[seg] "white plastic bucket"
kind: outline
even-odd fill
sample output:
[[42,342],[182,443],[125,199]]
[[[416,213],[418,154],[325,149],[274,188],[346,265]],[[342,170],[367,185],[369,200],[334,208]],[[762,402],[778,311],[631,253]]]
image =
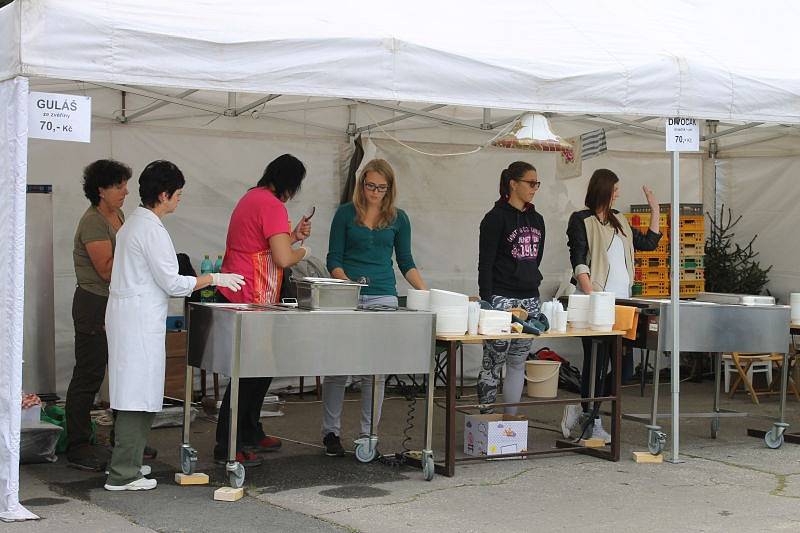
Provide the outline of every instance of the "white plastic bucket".
[[526,361],[525,375],[525,379],[527,383],[527,396],[537,398],[553,398],[557,397],[559,371],[561,363],[557,361],[539,360]]

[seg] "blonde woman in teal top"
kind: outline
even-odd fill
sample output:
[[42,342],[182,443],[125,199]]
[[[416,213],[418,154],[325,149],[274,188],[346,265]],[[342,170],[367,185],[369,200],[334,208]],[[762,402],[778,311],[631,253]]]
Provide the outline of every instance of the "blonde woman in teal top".
[[[330,233],[327,266],[333,278],[356,280],[365,276],[369,281],[368,286],[362,288],[361,304],[397,306],[397,294],[392,254],[396,259],[399,269],[414,289],[426,289],[427,287],[415,265],[411,251],[411,225],[405,212],[395,207],[396,188],[394,171],[386,160],[376,159],[367,163],[357,179],[352,202],[339,207],[333,219]],[[328,456],[344,456],[345,452],[340,440],[342,407],[347,376],[327,376],[323,385],[323,442]],[[360,438],[369,435],[372,404],[372,376],[362,376]],[[385,376],[376,376],[376,394],[380,396],[379,408],[374,417],[376,428],[379,421],[384,391]]]

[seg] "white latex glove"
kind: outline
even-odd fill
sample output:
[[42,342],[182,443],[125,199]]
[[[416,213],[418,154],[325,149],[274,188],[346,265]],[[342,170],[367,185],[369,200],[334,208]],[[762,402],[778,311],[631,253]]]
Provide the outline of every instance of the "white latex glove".
[[300,259],[302,260],[306,259],[311,256],[311,250],[309,246],[303,245],[298,248],[304,250],[304,254],[302,258]]
[[212,285],[226,288],[234,292],[238,292],[245,283],[243,275],[232,273],[212,273]]

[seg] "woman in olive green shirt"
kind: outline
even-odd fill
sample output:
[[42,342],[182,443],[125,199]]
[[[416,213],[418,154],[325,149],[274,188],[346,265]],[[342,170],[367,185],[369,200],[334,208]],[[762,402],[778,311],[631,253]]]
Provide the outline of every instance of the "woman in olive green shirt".
[[105,159],[93,162],[84,169],[83,190],[91,204],[80,219],[74,238],[73,258],[77,284],[74,295],[72,311],[75,331],[75,366],[66,399],[66,418],[68,445],[67,458],[70,465],[83,470],[103,471],[110,454],[103,448],[91,445],[90,411],[104,378],[108,355],[105,327],[105,313],[108,297],[116,235],[125,219],[121,209],[128,191],[127,183],[131,176],[131,168],[114,160]]
[[[426,289],[426,285],[415,265],[411,251],[411,228],[409,219],[405,212],[395,207],[396,190],[394,171],[386,160],[376,159],[366,164],[357,181],[352,202],[341,206],[335,214],[330,231],[327,266],[333,278],[354,280],[366,277],[368,286],[362,288],[360,304],[365,305],[384,305],[396,308],[398,303],[392,256],[394,252],[400,272],[415,289]],[[323,385],[323,415],[322,434],[327,456],[344,456],[344,451],[340,439],[342,407],[347,376],[327,376]],[[372,409],[372,376],[362,376],[360,439],[370,434]],[[374,417],[374,425],[378,425],[383,398],[385,376],[375,376],[375,394],[379,395],[378,409]]]

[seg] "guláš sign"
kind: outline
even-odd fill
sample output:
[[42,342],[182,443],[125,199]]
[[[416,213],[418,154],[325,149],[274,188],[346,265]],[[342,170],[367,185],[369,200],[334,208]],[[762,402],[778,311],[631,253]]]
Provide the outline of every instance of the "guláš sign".
[[691,151],[700,151],[699,143],[700,139],[699,130],[699,125],[697,119],[689,118],[674,117],[666,119],[666,151],[676,152]]
[[89,143],[91,138],[91,97],[64,94],[31,92],[29,96],[28,117],[28,138],[83,142]]

